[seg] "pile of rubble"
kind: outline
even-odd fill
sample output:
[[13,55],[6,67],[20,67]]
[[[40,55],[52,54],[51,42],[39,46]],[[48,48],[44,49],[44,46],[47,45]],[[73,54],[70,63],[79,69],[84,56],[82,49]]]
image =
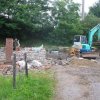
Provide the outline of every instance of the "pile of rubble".
[[[14,51],[13,53],[16,54],[16,59],[17,61],[22,60],[24,60],[24,55],[26,52],[27,56],[27,60],[37,60],[41,62],[42,63],[46,63],[46,52],[45,47],[44,49],[42,45],[39,47],[27,47],[23,48],[18,51]],[[1,62],[6,60],[5,49],[6,48],[2,47],[0,49],[0,60]],[[12,58],[13,60],[13,56],[12,54]]]
[[[45,65],[40,62],[36,60],[32,60],[34,61],[29,61],[27,62],[27,66],[28,70],[32,70],[30,71],[34,70],[32,71],[37,70],[46,70],[50,68],[51,67],[51,63],[49,63]],[[3,75],[12,75],[13,73],[13,65],[7,64],[0,64],[0,74]],[[25,72],[25,66],[26,64],[24,60],[20,60],[22,61],[17,61],[16,64],[16,74],[20,73],[21,72]]]
[[0,49],[0,62],[3,61],[5,61],[6,57],[5,53],[5,49],[6,48],[2,47]]
[[16,54],[16,60],[18,61],[24,59],[24,55],[26,52],[27,56],[27,60],[29,61],[30,60],[37,60],[43,63],[45,63],[46,57],[46,50],[45,49],[41,49],[41,50],[37,52],[33,50],[23,50],[25,49],[18,51],[13,52]]
[[99,60],[95,60],[91,59],[91,60],[77,57],[66,57],[66,59],[57,59],[53,58],[51,61],[52,66],[53,65],[57,65],[68,66],[66,65],[73,67],[95,67],[100,66],[100,65],[99,61],[100,62]]
[[68,60],[69,65],[71,65],[75,67],[92,67],[99,66],[99,63],[95,60],[84,59],[84,58],[73,57],[69,59]]
[[9,64],[0,64],[0,74],[3,75],[11,75],[13,72],[13,66]]
[[[37,69],[45,69],[43,70],[50,68],[51,66],[51,60],[48,60],[46,57],[46,52],[45,48],[42,47],[44,46],[39,46],[41,47],[28,47],[22,48],[18,51],[14,51],[13,54],[15,54],[16,54],[16,62],[19,62],[23,63],[19,65],[21,66],[19,67],[23,67],[24,71],[25,69],[25,60],[24,62],[25,58],[25,54],[24,56],[25,52],[27,56],[26,60],[27,58],[27,65],[29,70],[32,69],[32,70]],[[0,51],[0,60],[2,63],[0,63],[0,70],[3,75],[7,75],[12,74],[13,68],[13,67],[14,66],[5,64],[4,65],[3,60],[7,60],[5,58],[5,52],[4,48],[1,48]],[[18,68],[17,63],[16,64],[17,72],[20,68]],[[13,55],[12,55],[11,59],[12,58],[13,61]]]

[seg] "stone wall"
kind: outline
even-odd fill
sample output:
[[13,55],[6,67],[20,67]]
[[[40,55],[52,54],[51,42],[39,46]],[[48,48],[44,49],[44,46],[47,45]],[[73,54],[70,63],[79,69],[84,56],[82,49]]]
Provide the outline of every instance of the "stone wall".
[[5,49],[6,48],[2,47],[0,49],[0,62],[5,61],[6,60]]
[[[27,56],[27,60],[29,61],[30,60],[37,60],[44,64],[46,63],[46,50],[44,48],[38,51],[30,50],[29,49],[25,50],[24,48],[19,51],[15,51],[12,53],[17,55],[16,56],[16,60],[18,61],[24,59],[24,55],[26,52]],[[5,50],[3,46],[1,49],[0,47],[0,62],[3,62],[4,61],[5,63],[6,59]],[[13,55],[12,55],[11,59],[13,60]]]
[[26,53],[27,54],[27,58],[28,62],[30,60],[37,60],[41,62],[42,63],[46,63],[46,50],[44,49],[39,50],[41,51],[28,50],[22,50],[13,52],[17,55],[16,56],[17,61],[24,59],[24,54]]

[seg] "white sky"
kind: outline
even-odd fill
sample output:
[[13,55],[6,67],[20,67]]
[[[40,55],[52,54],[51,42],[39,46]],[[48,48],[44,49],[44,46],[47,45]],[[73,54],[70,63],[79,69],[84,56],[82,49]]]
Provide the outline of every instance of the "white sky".
[[[88,13],[89,9],[89,7],[93,6],[95,3],[96,2],[99,0],[84,0],[85,2],[85,12]],[[82,4],[82,0],[73,0],[74,2]]]

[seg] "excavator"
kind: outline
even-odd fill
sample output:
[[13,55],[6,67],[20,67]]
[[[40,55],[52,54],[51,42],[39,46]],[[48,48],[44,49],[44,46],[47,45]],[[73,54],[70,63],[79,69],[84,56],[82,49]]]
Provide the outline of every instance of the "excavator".
[[81,54],[80,55],[85,58],[85,57],[89,58],[88,57],[92,58],[96,58],[97,57],[96,53],[97,55],[96,51],[94,55],[94,50],[92,46],[93,44],[93,36],[96,34],[98,38],[99,44],[100,42],[100,24],[97,25],[89,31],[88,36],[88,42],[86,36],[82,35],[75,35],[74,38],[74,43],[70,51],[71,56],[72,55],[76,55],[79,54],[77,55]]

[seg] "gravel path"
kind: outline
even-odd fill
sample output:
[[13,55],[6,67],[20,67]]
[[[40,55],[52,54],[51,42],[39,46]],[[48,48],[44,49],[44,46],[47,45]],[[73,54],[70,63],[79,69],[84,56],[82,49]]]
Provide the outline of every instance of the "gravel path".
[[99,66],[95,67],[88,67],[90,68],[84,67],[85,68],[81,67],[82,68],[78,67],[64,66],[56,65],[53,69],[55,73],[55,78],[57,82],[55,95],[54,100],[100,100],[100,70]]

